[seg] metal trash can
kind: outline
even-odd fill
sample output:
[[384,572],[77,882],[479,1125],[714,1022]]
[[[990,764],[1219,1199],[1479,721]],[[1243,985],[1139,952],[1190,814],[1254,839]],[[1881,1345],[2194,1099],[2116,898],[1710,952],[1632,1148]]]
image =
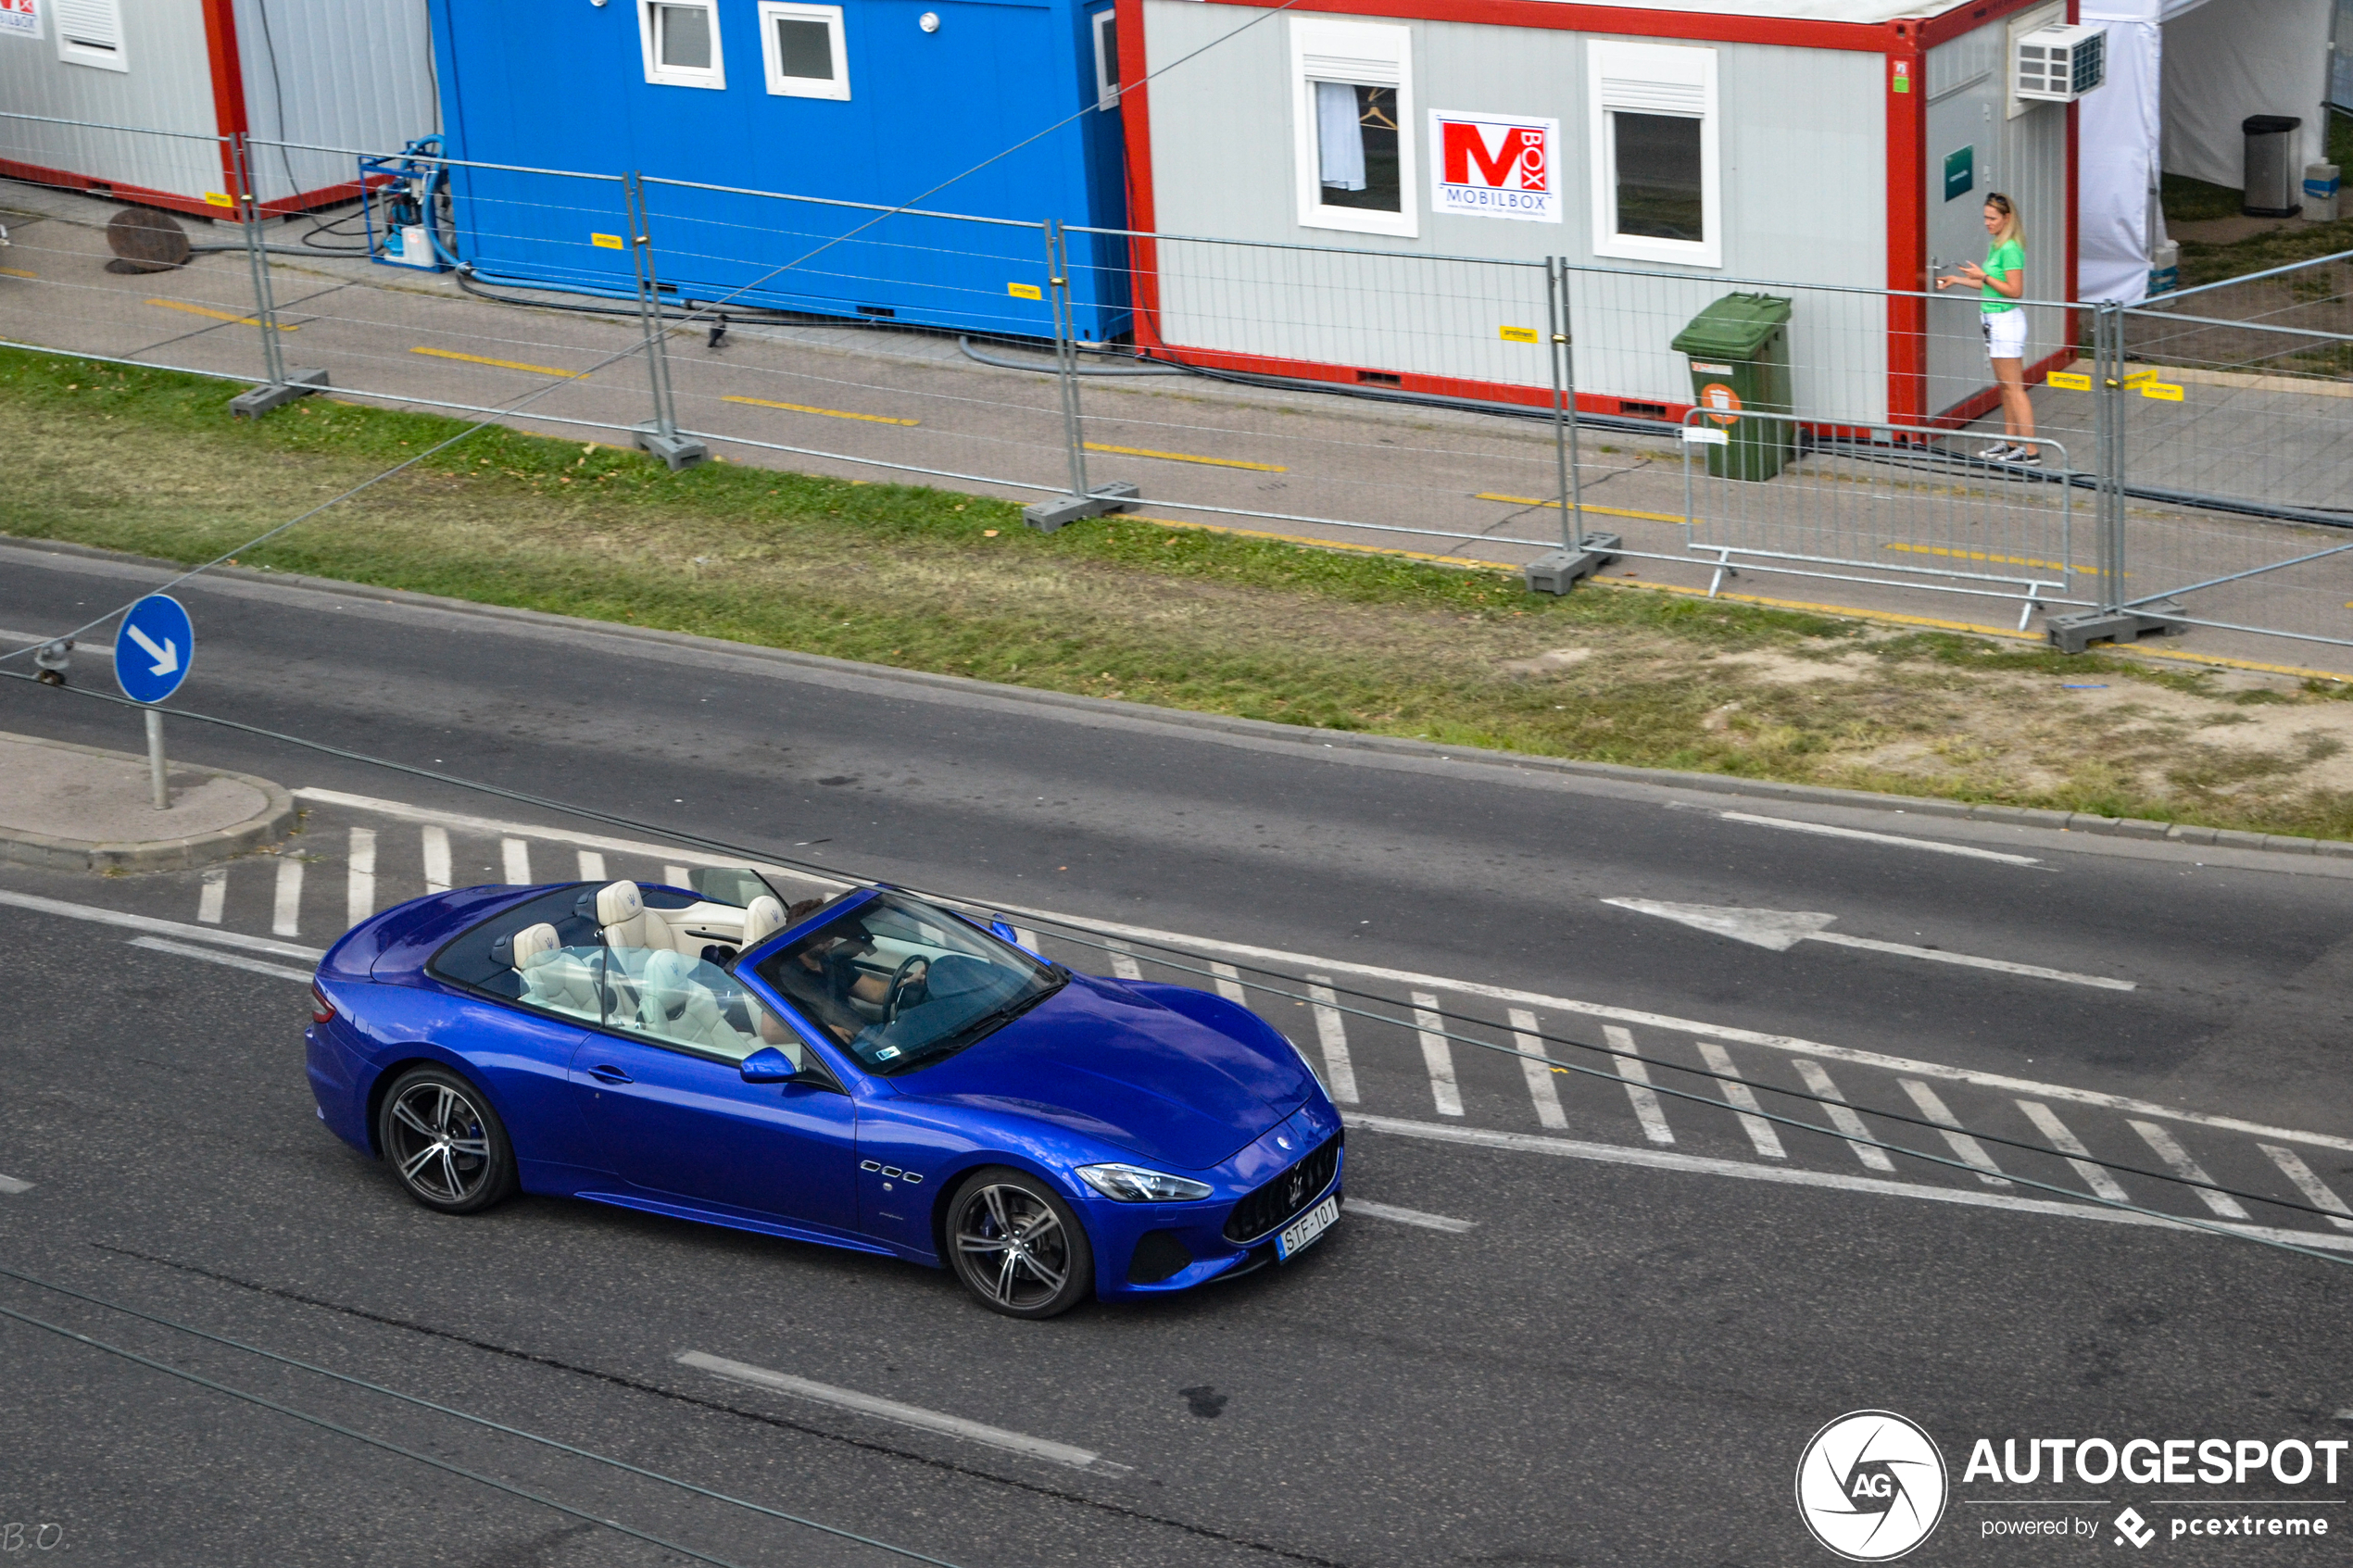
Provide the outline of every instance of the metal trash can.
[[1694,404],[1706,411],[1707,426],[1724,431],[1726,443],[1707,446],[1709,475],[1753,481],[1769,480],[1779,474],[1793,445],[1794,428],[1791,420],[1743,418],[1746,412],[1793,413],[1788,329],[1793,304],[1790,297],[1736,292],[1710,303],[1672,341],[1672,349],[1689,356]]
[[2301,129],[2300,118],[2260,115],[2244,119],[2244,185],[2242,212],[2246,216],[2273,218],[2297,217],[2302,211],[2301,165],[2296,157],[2296,132]]
[[2307,165],[2304,171],[2301,215],[2307,221],[2324,222],[2335,220],[2339,213],[2340,167],[2334,163],[2320,162]]

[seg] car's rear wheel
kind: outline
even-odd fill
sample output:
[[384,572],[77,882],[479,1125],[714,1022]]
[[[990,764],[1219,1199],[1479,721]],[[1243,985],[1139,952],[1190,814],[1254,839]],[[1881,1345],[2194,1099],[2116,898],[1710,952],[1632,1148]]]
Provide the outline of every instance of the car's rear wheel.
[[379,1143],[402,1186],[416,1202],[442,1213],[465,1214],[486,1209],[510,1195],[517,1184],[516,1161],[503,1124],[480,1090],[459,1074],[440,1067],[420,1067],[404,1073],[384,1096],[379,1120]]
[[1040,1320],[1066,1311],[1092,1291],[1093,1261],[1088,1238],[1073,1210],[1042,1182],[1019,1171],[995,1167],[975,1173],[956,1190],[948,1211],[947,1237],[952,1266],[962,1283],[984,1306],[1009,1316]]

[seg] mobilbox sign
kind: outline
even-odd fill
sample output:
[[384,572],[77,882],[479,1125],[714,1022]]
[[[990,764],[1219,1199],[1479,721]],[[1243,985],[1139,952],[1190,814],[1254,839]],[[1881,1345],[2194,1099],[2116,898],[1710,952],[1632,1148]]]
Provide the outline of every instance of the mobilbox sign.
[[1558,223],[1564,220],[1555,184],[1559,124],[1555,119],[1431,110],[1432,207],[1437,213]]

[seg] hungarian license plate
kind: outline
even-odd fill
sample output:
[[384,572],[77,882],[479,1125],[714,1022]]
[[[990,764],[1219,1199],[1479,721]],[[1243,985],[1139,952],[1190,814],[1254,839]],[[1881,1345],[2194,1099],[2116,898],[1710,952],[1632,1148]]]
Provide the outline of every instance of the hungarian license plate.
[[1281,1232],[1277,1238],[1277,1261],[1286,1262],[1317,1240],[1338,1220],[1340,1210],[1340,1199],[1337,1195],[1326,1198]]

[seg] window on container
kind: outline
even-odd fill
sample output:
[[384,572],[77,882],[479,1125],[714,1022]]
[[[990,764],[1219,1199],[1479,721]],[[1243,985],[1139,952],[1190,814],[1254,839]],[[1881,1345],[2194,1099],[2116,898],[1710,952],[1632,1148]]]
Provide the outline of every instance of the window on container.
[[1408,29],[1385,25],[1302,19],[1293,22],[1296,134],[1302,225],[1412,237],[1416,232]]
[[646,80],[660,84],[724,89],[725,82],[716,0],[638,0]]
[[50,9],[57,31],[58,57],[61,61],[119,71],[127,71],[120,0],[52,0]]
[[1093,14],[1092,22],[1096,75],[1097,107],[1105,112],[1117,107],[1119,100],[1119,67],[1115,11],[1105,10]]
[[850,96],[843,12],[840,6],[782,3],[778,0],[767,0],[759,6],[769,94],[846,100]]
[[1595,42],[1588,45],[1594,251],[1601,256],[1715,267],[1723,264],[1717,101],[1717,51],[1706,47]]

